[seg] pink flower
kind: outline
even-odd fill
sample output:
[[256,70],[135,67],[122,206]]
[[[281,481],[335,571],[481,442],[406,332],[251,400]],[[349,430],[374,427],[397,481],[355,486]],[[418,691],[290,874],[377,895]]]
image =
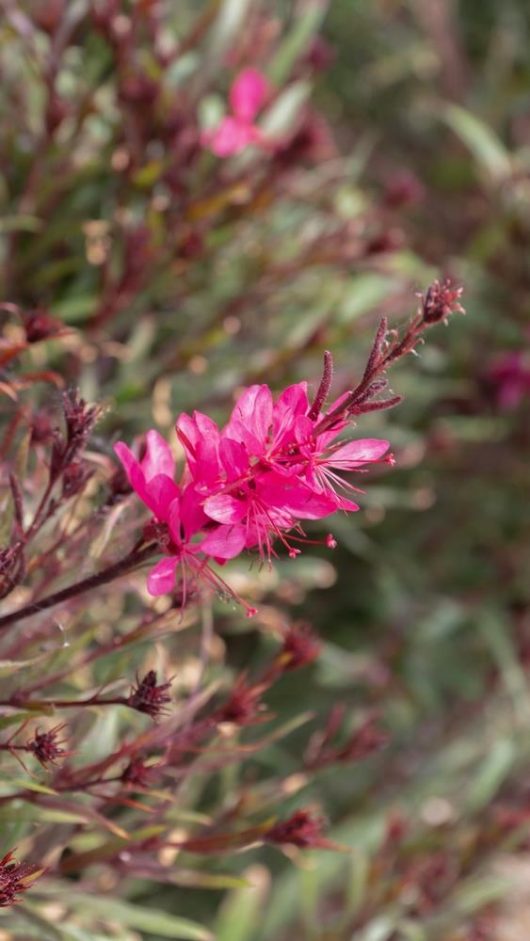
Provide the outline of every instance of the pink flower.
[[[346,417],[337,420],[331,429],[319,433],[319,425],[324,416],[320,413],[314,415],[307,394],[307,384],[302,382],[286,388],[274,404],[268,385],[253,386],[245,390],[238,400],[223,434],[240,442],[252,458],[259,459],[262,466],[269,466],[281,475],[297,477],[299,483],[313,492],[334,501],[334,509],[357,510],[359,506],[342,496],[336,488],[355,489],[340,476],[340,472],[360,471],[373,463],[392,460],[387,455],[390,442],[380,439],[360,439],[348,442],[333,442],[349,423]],[[341,396],[328,408],[331,412],[340,404]]]
[[149,430],[146,436],[146,454],[140,462],[124,442],[117,442],[113,448],[124,468],[131,486],[141,499],[161,522],[167,521],[170,504],[179,494],[179,489],[174,481],[175,461],[168,444],[156,430]]
[[[290,386],[275,400],[266,384],[250,386],[241,393],[224,429],[203,413],[181,414],[175,426],[186,456],[180,484],[174,482],[175,463],[168,445],[154,429],[146,435],[146,455],[139,461],[123,441],[114,446],[131,486],[156,518],[151,531],[164,555],[148,575],[148,589],[153,596],[171,592],[178,577],[185,599],[190,579],[204,581],[226,594],[235,596],[209,564],[213,560],[221,564],[239,555],[244,549],[256,549],[262,559],[270,561],[275,554],[275,543],[282,544],[292,558],[300,553],[297,544],[308,541],[301,522],[325,518],[340,509],[354,512],[359,506],[344,495],[344,491],[357,489],[341,477],[343,473],[362,471],[375,462],[390,461],[387,441],[378,439],[336,440],[352,420],[348,412],[350,393],[345,393],[324,410],[332,376],[331,354],[326,354],[324,373],[315,400],[310,404],[305,381]],[[329,548],[336,544],[330,535],[324,541]]]
[[234,82],[230,90],[229,99],[232,114],[227,115],[213,131],[206,132],[203,138],[204,145],[211,149],[213,153],[222,158],[238,154],[251,144],[263,144],[262,132],[254,123],[256,117],[263,104],[268,92],[268,84],[263,74],[251,67],[242,71]]
[[493,361],[489,367],[485,376],[486,383],[491,389],[497,405],[502,411],[512,411],[517,409],[524,397],[530,395],[530,362],[521,352],[515,351],[502,355]]
[[220,527],[204,539],[203,548],[215,556],[230,557],[227,552],[238,554],[244,548],[258,547],[260,554],[269,559],[273,553],[272,542],[279,538],[292,554],[299,554],[286,542],[285,533],[298,526],[301,519],[317,519],[328,515],[336,509],[335,503],[326,494],[317,494],[293,473],[280,467],[279,475],[273,461],[266,459],[270,432],[279,447],[289,428],[289,421],[282,424],[283,411],[291,414],[284,397],[280,396],[274,417],[272,394],[267,385],[250,387],[240,396],[227,425],[222,431],[203,414],[195,412],[193,418],[182,414],[177,421],[177,431],[186,452],[188,467],[196,490],[205,494],[203,508],[208,517]]
[[[261,557],[270,560],[274,554],[273,543],[277,540],[282,543],[292,558],[300,552],[291,545],[290,530],[296,530],[303,537],[299,521],[303,519],[318,519],[329,515],[336,510],[335,503],[324,495],[313,493],[310,488],[294,476],[289,478],[271,471],[255,474],[243,483],[227,488],[225,492],[214,494],[204,501],[204,511],[212,519],[229,528],[232,540],[241,540],[241,549],[257,547]],[[216,533],[216,539],[220,538],[221,529]]]

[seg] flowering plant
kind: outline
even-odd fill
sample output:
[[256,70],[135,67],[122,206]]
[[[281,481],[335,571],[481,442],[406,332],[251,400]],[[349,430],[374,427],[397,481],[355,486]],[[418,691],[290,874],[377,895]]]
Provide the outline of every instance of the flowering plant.
[[[371,438],[342,439],[353,418],[396,405],[400,398],[387,392],[386,369],[415,348],[426,328],[460,309],[460,289],[436,282],[424,296],[418,312],[401,332],[390,332],[385,320],[379,327],[360,382],[327,405],[333,374],[331,354],[325,353],[323,375],[312,399],[305,381],[288,386],[276,399],[266,383],[242,390],[223,429],[204,413],[180,414],[175,427],[185,456],[178,483],[175,479],[176,463],[169,445],[156,430],[147,431],[144,455],[139,459],[123,441],[114,445],[129,485],[152,515],[132,549],[107,567],[52,594],[42,595],[0,617],[2,636],[35,615],[100,589],[161,553],[146,582],[151,596],[169,595],[183,616],[194,607],[205,615],[203,645],[211,635],[210,602],[205,587],[241,601],[250,616],[257,613],[216,570],[248,549],[269,565],[282,546],[293,560],[309,540],[302,524],[360,508],[349,493],[358,489],[342,475],[393,462],[387,440]],[[320,643],[310,628],[293,624],[280,628],[281,649],[253,679],[241,672],[224,702],[197,687],[175,710],[171,680],[160,681],[156,670],[150,669],[124,692],[97,689],[85,697],[56,694],[38,700],[35,692],[59,684],[73,672],[113,651],[125,650],[134,639],[154,637],[167,613],[154,613],[131,629],[58,668],[50,675],[13,688],[0,703],[16,730],[0,742],[0,749],[33,775],[26,762],[33,758],[49,773],[48,786],[33,788],[30,778],[0,796],[0,805],[25,803],[52,812],[74,812],[115,837],[87,851],[73,839],[70,856],[45,868],[68,874],[96,862],[140,875],[148,871],[162,879],[169,874],[154,858],[165,848],[207,855],[251,846],[258,842],[296,847],[337,848],[323,833],[323,820],[309,806],[280,821],[263,820],[228,832],[219,820],[204,833],[173,836],[171,803],[158,809],[156,828],[126,829],[111,809],[116,806],[153,813],[170,780],[186,780],[202,754],[208,771],[218,770],[238,759],[239,747],[220,751],[216,740],[223,729],[251,727],[269,719],[263,697],[285,673],[311,664],[318,656]],[[55,429],[51,437],[47,484],[28,522],[21,486],[12,473],[10,480],[14,510],[12,545],[2,552],[5,597],[23,583],[29,545],[69,500],[83,492],[90,478],[86,454],[90,434],[101,412],[73,393],[63,397],[64,431]],[[79,762],[69,740],[79,720],[33,729],[29,738],[22,735],[32,716],[65,711],[74,713],[119,707],[148,717],[155,725],[115,743],[100,757]],[[387,738],[371,717],[344,745],[330,745],[331,729],[309,743],[305,765],[312,770],[336,763],[360,760],[381,747]],[[11,905],[43,870],[32,863],[14,864],[9,852],[0,865],[1,905]],[[34,645],[31,631],[7,648],[20,654]],[[121,503],[128,490],[117,478],[113,499]],[[40,556],[46,568],[53,561],[53,546]],[[254,750],[262,746],[259,739],[244,747]],[[333,548],[336,540],[329,534],[323,542]]]
[[[406,410],[387,423],[377,413],[401,401],[387,386],[386,370],[418,346],[426,329],[459,309],[460,288],[434,281],[409,323],[397,330],[394,322],[417,284],[432,281],[433,271],[403,248],[408,204],[416,211],[426,194],[414,175],[398,173],[383,187],[364,183],[362,134],[344,157],[310,91],[333,54],[317,34],[325,4],[300,0],[295,15],[259,3],[160,4],[152,0],[75,3],[10,2],[0,52],[2,73],[16,92],[5,99],[7,133],[0,138],[5,174],[0,359],[1,474],[0,611],[0,910],[10,935],[137,941],[139,934],[207,940],[211,932],[188,918],[190,887],[201,893],[202,921],[222,926],[223,906],[257,878],[307,850],[343,850],[357,840],[328,831],[342,815],[342,786],[355,802],[392,749],[399,711],[384,708],[394,694],[406,711],[409,693],[393,686],[397,648],[349,653],[380,613],[386,586],[366,580],[361,555],[374,553],[387,577],[377,526],[402,484],[389,525],[429,490],[408,485],[413,433]],[[401,879],[429,902],[430,881],[450,882],[443,860],[411,861],[408,845],[395,868],[389,899]],[[381,836],[386,858],[374,857],[374,894],[407,829],[392,818]],[[390,324],[384,319],[361,367],[366,337],[377,309],[389,310]],[[335,605],[342,595],[349,642],[338,644]],[[430,366],[429,353],[417,371],[422,396]],[[362,592],[373,598],[372,623],[362,612]],[[359,922],[370,919],[378,901],[359,911]],[[389,474],[395,448],[400,474]],[[343,571],[356,555],[351,582]]]

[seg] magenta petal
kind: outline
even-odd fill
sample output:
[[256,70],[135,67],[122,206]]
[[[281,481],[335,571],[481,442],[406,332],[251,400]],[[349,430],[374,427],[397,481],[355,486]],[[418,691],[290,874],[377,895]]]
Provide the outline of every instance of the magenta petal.
[[276,402],[275,411],[282,412],[287,409],[291,411],[294,415],[305,415],[309,409],[309,402],[307,394],[307,382],[302,381],[288,387],[281,393]]
[[115,444],[113,449],[123,466],[130,481],[130,472],[133,467],[138,468],[140,467],[139,462],[129,447],[123,442],[120,441]]
[[359,505],[352,501],[348,499],[337,494],[337,499],[336,508],[342,510],[349,512],[355,512],[360,509]]
[[167,520],[169,509],[174,500],[179,497],[179,488],[172,479],[164,474],[158,474],[145,484],[145,494],[142,498],[159,519],[163,521]]
[[174,589],[175,583],[175,573],[179,560],[174,557],[164,557],[153,567],[149,573],[147,580],[148,593],[155,597],[169,593]]
[[380,460],[388,450],[390,445],[388,441],[381,439],[358,439],[347,443],[339,447],[331,454],[327,463],[335,467],[341,467],[344,469],[353,469],[364,464]]
[[253,126],[242,121],[240,119],[228,116],[223,119],[216,129],[209,133],[207,141],[209,147],[215,155],[221,158],[238,154],[255,141],[255,132]]
[[180,441],[186,451],[186,455],[189,459],[194,457],[199,435],[196,422],[186,413],[181,413],[176,422],[176,431]]
[[228,494],[219,494],[207,498],[203,505],[205,513],[212,519],[218,522],[225,524],[237,523],[245,516],[247,509],[247,505],[245,501],[239,500]]
[[189,471],[197,487],[204,493],[212,489],[219,476],[220,470],[218,450],[219,446],[220,434],[218,426],[207,416],[199,412],[194,412],[193,418],[183,413],[179,416],[176,427],[178,436],[185,448]]
[[208,555],[218,559],[226,560],[234,558],[239,555],[245,546],[246,536],[244,526],[220,526],[215,530],[209,533],[200,544],[200,549]]
[[114,446],[114,450],[121,462],[127,475],[130,485],[144,503],[154,512],[153,506],[148,494],[148,490],[144,474],[140,465],[134,454],[124,442],[117,442]]
[[298,444],[302,445],[312,440],[314,424],[306,415],[298,415],[293,422],[293,430],[294,438]]
[[160,474],[164,474],[173,479],[175,468],[175,461],[171,450],[168,444],[158,431],[153,429],[147,432],[146,439],[147,452],[141,463],[141,466],[147,481],[156,475]]
[[249,459],[247,451],[243,444],[228,437],[221,440],[219,449],[220,459],[228,481],[232,481],[242,477],[248,473],[249,469]]
[[272,393],[267,385],[254,385],[244,390],[239,397],[232,412],[226,431],[228,436],[246,443],[248,438],[256,439],[263,446],[271,425],[273,412],[273,404]]
[[337,507],[336,500],[323,493],[316,493],[296,478],[282,476],[275,474],[264,475],[258,482],[258,492],[262,500],[271,506],[276,507],[301,519],[318,519],[335,512]]
[[180,498],[180,508],[179,506],[180,519],[184,533],[185,540],[187,541],[202,528],[204,524],[208,519],[203,509],[202,504],[204,497],[199,495],[193,486],[188,486],[183,491]]
[[252,122],[265,101],[268,91],[268,84],[264,75],[255,69],[249,68],[242,71],[235,80],[232,85],[229,95],[230,104],[235,116],[245,122]]

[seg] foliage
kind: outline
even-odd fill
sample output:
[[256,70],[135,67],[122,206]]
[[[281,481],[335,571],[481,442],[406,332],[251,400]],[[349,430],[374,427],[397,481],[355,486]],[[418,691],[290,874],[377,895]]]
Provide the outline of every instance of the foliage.
[[[8,939],[47,938],[81,941],[183,938],[253,941],[294,936],[304,941],[491,941],[512,929],[502,901],[525,854],[528,813],[528,500],[528,162],[526,128],[528,14],[524,4],[417,3],[230,0],[173,4],[146,0],[7,1],[0,29],[1,279],[0,402],[2,469],[0,664],[0,886],[10,907],[0,907],[0,926]],[[371,471],[358,515],[334,520],[335,552],[316,544],[296,560],[281,556],[260,568],[242,556],[219,569],[231,588],[259,610],[250,622],[233,602],[203,592],[152,597],[146,589],[145,515],[113,455],[118,436],[141,455],[147,429],[155,427],[184,460],[173,426],[179,412],[200,409],[222,424],[244,386],[267,383],[274,391],[309,378],[314,397],[325,349],[335,353],[335,392],[362,388],[377,321],[386,314],[385,350],[399,347],[396,324],[438,320],[437,287],[418,302],[413,294],[447,272],[466,285],[466,316],[436,329],[392,375],[394,411],[360,409],[359,435],[390,440],[397,467]],[[234,88],[250,68],[263,78],[253,111],[234,104]],[[244,121],[242,146],[219,147],[219,130],[235,119]],[[322,543],[329,523],[303,524],[314,543]]]

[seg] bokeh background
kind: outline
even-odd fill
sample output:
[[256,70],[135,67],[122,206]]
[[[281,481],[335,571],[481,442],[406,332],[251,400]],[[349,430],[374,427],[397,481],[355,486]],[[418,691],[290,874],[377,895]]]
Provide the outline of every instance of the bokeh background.
[[[141,924],[107,898],[110,938],[175,938],[162,915],[179,914],[204,925],[221,941],[526,941],[530,933],[530,889],[526,828],[530,815],[530,616],[528,463],[530,452],[530,10],[525,0],[385,0],[170,2],[3,0],[0,30],[0,172],[1,298],[23,310],[48,313],[70,327],[67,336],[26,348],[17,391],[44,427],[63,382],[107,406],[94,448],[110,463],[112,442],[156,428],[169,435],[177,412],[199,408],[222,420],[238,387],[258,380],[280,389],[290,381],[318,379],[323,349],[334,351],[338,391],[359,374],[380,315],[398,324],[416,310],[417,296],[436,277],[448,275],[465,286],[466,317],[457,315],[394,371],[391,388],[405,397],[399,408],[363,418],[360,435],[389,437],[398,464],[367,479],[362,512],[334,527],[340,547],[332,554],[320,548],[261,573],[233,565],[232,574],[263,606],[256,623],[220,608],[217,671],[253,670],[267,645],[266,628],[282,612],[311,621],[325,642],[320,660],[304,673],[290,674],[269,694],[270,707],[284,723],[309,710],[322,717],[341,702],[355,721],[377,712],[388,735],[387,747],[361,761],[309,774],[299,769],[307,731],[301,727],[212,781],[193,785],[190,804],[203,811],[235,789],[251,790],[270,775],[283,782],[285,807],[313,800],[326,810],[332,837],[349,848],[345,853],[310,852],[292,859],[269,848],[197,864],[219,880],[167,886],[134,878],[116,893],[148,912]],[[234,76],[248,64],[263,70],[276,91],[261,120],[282,144],[274,151],[218,160],[203,144],[202,130],[220,120]],[[41,912],[0,918],[0,938],[100,939],[102,932],[85,924],[86,903],[59,925],[53,892]],[[17,316],[5,308],[5,349],[21,340]],[[14,833],[6,817],[2,841],[31,840],[31,829]],[[172,664],[194,656],[192,641],[174,647]],[[4,396],[4,448],[15,434]],[[4,381],[14,367],[14,354],[3,359]]]

